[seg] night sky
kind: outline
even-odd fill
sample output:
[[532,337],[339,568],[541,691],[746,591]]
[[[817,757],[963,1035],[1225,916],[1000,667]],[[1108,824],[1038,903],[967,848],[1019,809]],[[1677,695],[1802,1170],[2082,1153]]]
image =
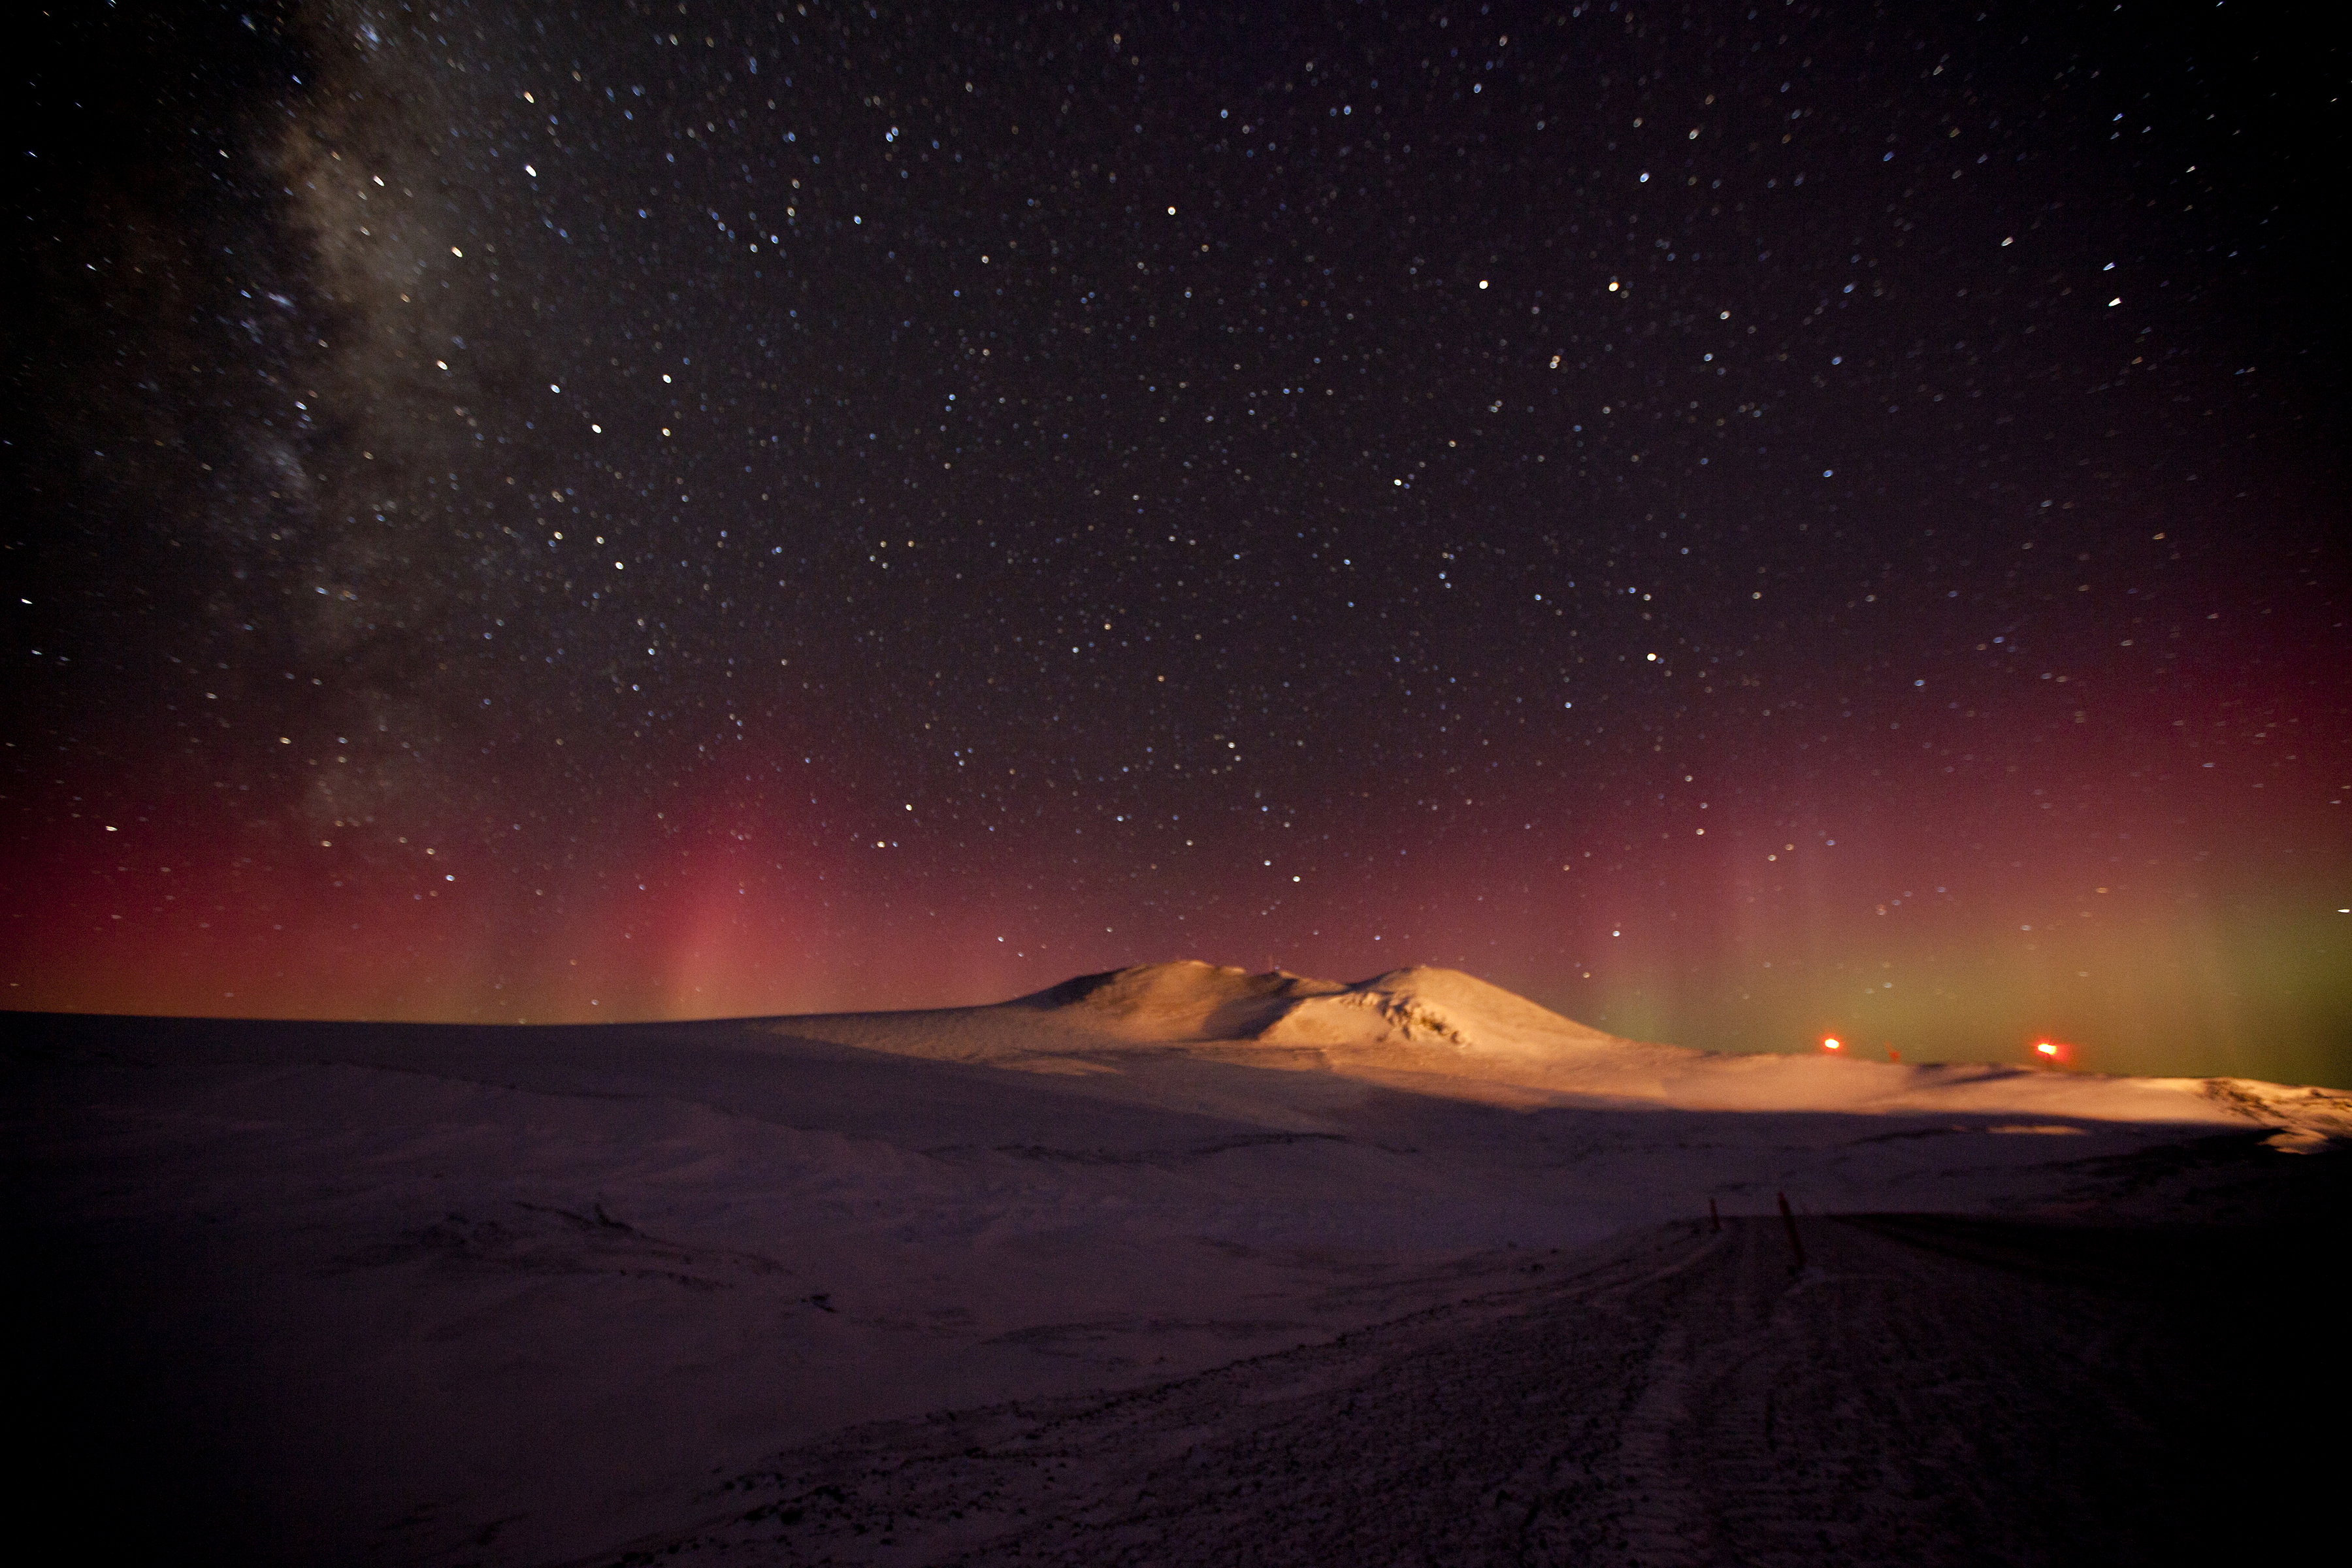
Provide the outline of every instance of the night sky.
[[60,5],[19,43],[7,421],[5,1005],[123,1012],[558,1022],[983,1003],[1114,965],[1185,956],[1352,979],[1416,962],[1462,967],[1612,1031],[1706,1047],[2006,1059],[2053,1037],[2090,1068],[2352,1079],[2352,890],[2341,278],[2344,51],[2254,5]]

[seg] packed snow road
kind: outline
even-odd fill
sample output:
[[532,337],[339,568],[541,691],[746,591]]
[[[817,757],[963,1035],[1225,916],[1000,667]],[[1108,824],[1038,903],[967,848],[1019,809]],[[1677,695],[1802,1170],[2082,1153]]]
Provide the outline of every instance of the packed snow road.
[[1673,1224],[1581,1255],[1528,1257],[1509,1290],[1123,1395],[1023,1404],[865,1427],[724,1481],[709,1497],[710,1522],[604,1561],[820,1563],[2155,1563],[2236,1541],[2289,1498],[2317,1458],[2290,1436],[2328,1306],[2295,1289],[2275,1233],[2254,1229],[2061,1226],[1916,1215],[1799,1220],[1808,1267],[1799,1272],[1778,1217]]

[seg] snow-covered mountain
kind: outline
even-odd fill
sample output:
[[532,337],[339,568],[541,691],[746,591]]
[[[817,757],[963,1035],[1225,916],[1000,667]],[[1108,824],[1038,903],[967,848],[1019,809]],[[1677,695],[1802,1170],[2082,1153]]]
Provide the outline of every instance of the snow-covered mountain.
[[[1779,1247],[1779,1197],[1800,1214],[2091,1215],[2239,1214],[2284,1173],[2336,1167],[2282,1153],[2347,1130],[2345,1094],[2230,1080],[2152,1080],[1698,1052],[1610,1037],[1458,972],[1407,968],[1354,984],[1171,963],[1089,976],[996,1005],[925,1012],[571,1027],[484,1027],[16,1016],[0,1042],[0,1122],[10,1160],[0,1231],[37,1345],[23,1412],[46,1439],[27,1492],[132,1471],[159,1540],[227,1562],[522,1563],[611,1560],[617,1545],[757,1512],[712,1478],[759,1476],[863,1423],[898,1423],[884,1444],[929,1443],[936,1413],[1156,1385],[1412,1322],[1404,1341],[1434,1352],[1612,1247],[1628,1281],[1653,1278],[1656,1238],[1679,1236],[1695,1268],[1747,1218],[1741,1247]],[[1572,1291],[1548,1307],[1569,1337],[1617,1321]],[[1762,1302],[1784,1277],[1760,1252],[1721,1278]],[[891,1503],[840,1527],[887,1543]]]
[[1328,1073],[1440,1095],[1515,1104],[1606,1104],[1692,1110],[1991,1115],[2095,1121],[2275,1128],[2279,1147],[2305,1147],[2331,1136],[2352,1136],[2352,1093],[2238,1079],[2134,1078],[1979,1064],[1903,1064],[1825,1055],[1723,1054],[1617,1038],[1460,971],[1417,965],[1351,984],[1180,960],[1087,975],[994,1007],[775,1021],[774,1028],[905,1054],[944,1057],[1034,1071],[1118,1071],[1123,1060],[1149,1052]]

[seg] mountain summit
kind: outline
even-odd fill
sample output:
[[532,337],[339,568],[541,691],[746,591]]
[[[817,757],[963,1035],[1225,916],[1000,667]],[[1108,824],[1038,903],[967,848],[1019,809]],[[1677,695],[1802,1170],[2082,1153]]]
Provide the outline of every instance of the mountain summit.
[[[2352,1134],[2352,1094],[2230,1079],[2153,1079],[2063,1073],[1992,1064],[1895,1064],[1810,1055],[1717,1053],[1612,1037],[1461,971],[1415,965],[1350,984],[1185,960],[1091,973],[992,1007],[773,1019],[769,1027],[883,1051],[1052,1074],[1123,1076],[1144,1099],[1200,1091],[1180,1074],[1182,1060],[1311,1072],[1447,1098],[1530,1107],[1548,1104],[1691,1110],[1922,1114],[2013,1118],[2016,1131],[2067,1132],[2082,1121],[2273,1126],[2281,1147],[2303,1148]],[[1235,1092],[1232,1079],[1219,1078],[1219,1101]],[[1279,1100],[1288,1092],[1268,1081],[1262,1092]]]

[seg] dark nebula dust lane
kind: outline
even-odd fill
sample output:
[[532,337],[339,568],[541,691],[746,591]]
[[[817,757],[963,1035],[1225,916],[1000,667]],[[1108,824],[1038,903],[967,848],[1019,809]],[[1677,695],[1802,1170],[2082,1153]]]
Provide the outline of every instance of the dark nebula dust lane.
[[2322,274],[2324,195],[2343,152],[2339,54],[2240,8],[1567,5],[1042,6],[462,4],[79,7],[36,23],[22,56],[8,419],[5,1000],[24,1009],[544,1021],[960,1004],[1177,954],[1351,978],[1420,961],[1466,968],[1613,1032],[1738,1049],[1807,1048],[1826,1033],[1918,1057],[2001,1057],[2063,1037],[2084,1066],[2342,1081],[2351,1015],[2340,304]]

